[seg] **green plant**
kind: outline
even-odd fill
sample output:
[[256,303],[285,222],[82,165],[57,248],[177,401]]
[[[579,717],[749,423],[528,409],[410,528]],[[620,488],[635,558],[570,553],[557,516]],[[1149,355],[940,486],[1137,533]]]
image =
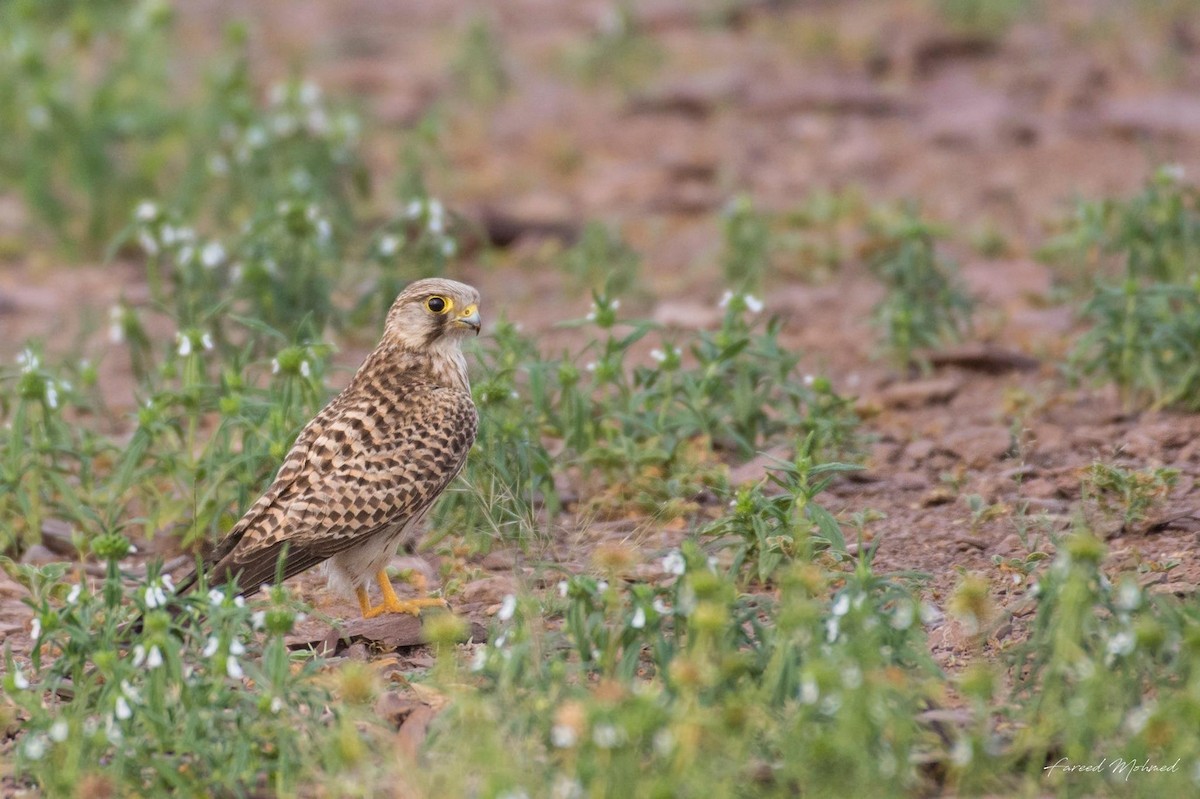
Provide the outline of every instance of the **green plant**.
[[487,16],[477,16],[471,20],[463,36],[459,53],[452,67],[453,75],[460,88],[473,102],[492,103],[502,98],[509,86],[510,79],[504,61],[502,43]]
[[[298,616],[280,587],[261,608],[248,605],[231,589],[194,592],[185,598],[174,597],[170,578],[152,573],[130,593],[121,578],[119,561],[129,553],[129,541],[110,531],[93,539],[93,551],[108,564],[96,592],[87,581],[68,583],[62,567],[43,575],[27,567],[21,577],[38,589],[33,601],[35,645],[27,665],[18,665],[9,651],[5,656],[4,696],[23,713],[22,734],[14,756],[15,776],[51,796],[74,796],[84,785],[116,795],[212,794],[239,795],[265,790],[282,795],[330,781],[336,774],[348,779],[370,779],[370,739],[383,731],[369,724],[356,704],[339,702],[320,684],[316,659],[290,654],[284,639]],[[129,623],[136,614],[145,620],[137,631]]]
[[1042,249],[1042,257],[1061,266],[1069,279],[1087,284],[1097,275],[1111,276],[1116,268],[1128,278],[1174,284],[1186,284],[1193,276],[1195,260],[1200,256],[1200,189],[1184,181],[1180,167],[1164,166],[1154,172],[1140,193],[1125,199],[1109,198],[1093,202],[1079,202],[1063,230]]
[[734,549],[732,573],[738,575],[747,572],[750,579],[767,584],[778,570],[797,560],[810,561],[816,552],[830,550],[838,557],[847,557],[847,546],[840,525],[831,513],[814,500],[838,474],[860,468],[849,464],[815,462],[812,454],[815,438],[811,433],[799,448],[793,462],[779,464],[760,482],[739,492],[732,502],[729,513],[704,527],[700,534],[720,539],[730,539],[724,544]]
[[937,0],[936,4],[939,14],[952,25],[968,32],[994,37],[1004,33],[1023,16],[1027,15],[1037,6],[1037,0]]
[[874,309],[875,322],[882,332],[884,343],[897,364],[905,366],[911,363],[917,350],[959,340],[970,327],[973,301],[962,285],[952,264],[936,251],[937,228],[920,219],[912,210],[906,210],[899,218],[879,220],[878,238],[868,259],[869,268],[885,287],[885,297]]
[[1134,470],[1095,461],[1085,472],[1081,481],[1085,501],[1093,501],[1104,513],[1120,512],[1123,530],[1128,531],[1137,523],[1145,519],[1149,511],[1164,500],[1177,481],[1179,470],[1159,467]]
[[1092,321],[1092,328],[1079,339],[1071,357],[1085,375],[1100,374],[1117,384],[1129,406],[1152,403],[1156,407],[1175,406],[1197,409],[1197,388],[1200,384],[1200,282],[1187,285],[1159,283],[1144,284],[1130,276],[1119,286],[1097,285],[1095,294],[1083,310],[1083,315]]
[[[874,574],[865,562],[850,574],[828,573],[809,563],[782,570],[778,600],[738,593],[733,577],[713,568],[703,549],[688,541],[662,559],[670,580],[653,584],[576,575],[562,581],[555,599],[508,597],[500,608],[491,642],[476,649],[468,688],[460,671],[443,672],[454,700],[432,734],[421,779],[429,791],[454,794],[646,796],[791,795],[800,787],[815,795],[906,795],[923,784],[913,756],[932,740],[915,720],[915,713],[934,686],[937,672],[924,652],[915,599]],[[543,615],[559,606],[565,618],[562,627],[544,624]],[[461,762],[479,763],[479,769],[462,770]]]
[[187,125],[171,97],[167,65],[173,11],[166,2],[135,3],[17,0],[0,5],[0,125],[6,133],[0,161],[0,186],[20,189],[32,214],[70,248],[95,252],[123,222],[136,202],[154,190],[171,165],[178,165],[179,137]]
[[638,281],[641,259],[638,253],[605,225],[597,222],[591,222],[584,227],[578,242],[562,256],[562,265],[580,287],[610,296],[622,296],[635,287]]
[[627,92],[651,78],[663,59],[661,46],[640,24],[630,2],[622,1],[610,5],[600,23],[585,43],[579,44],[565,54],[565,61],[569,68],[587,83],[611,82]]
[[726,207],[723,216],[724,250],[722,256],[722,267],[726,284],[741,292],[761,290],[763,279],[770,265],[771,230],[767,217],[755,209],[749,197],[739,196]]

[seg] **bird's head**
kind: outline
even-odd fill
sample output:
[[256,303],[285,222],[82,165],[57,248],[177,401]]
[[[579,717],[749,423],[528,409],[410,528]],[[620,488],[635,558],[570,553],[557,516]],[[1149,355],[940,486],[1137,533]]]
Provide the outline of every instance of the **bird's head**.
[[457,342],[463,337],[480,333],[481,321],[478,307],[480,300],[479,292],[473,287],[450,279],[432,278],[415,281],[408,285],[398,296],[388,313],[385,328],[385,338],[407,349],[426,349],[441,343]]

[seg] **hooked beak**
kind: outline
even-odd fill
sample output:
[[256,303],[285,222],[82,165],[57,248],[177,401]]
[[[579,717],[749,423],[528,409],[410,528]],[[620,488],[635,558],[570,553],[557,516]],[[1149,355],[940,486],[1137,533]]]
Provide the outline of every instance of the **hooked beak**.
[[477,336],[481,328],[481,318],[476,305],[473,304],[462,310],[454,321],[457,325],[472,329]]

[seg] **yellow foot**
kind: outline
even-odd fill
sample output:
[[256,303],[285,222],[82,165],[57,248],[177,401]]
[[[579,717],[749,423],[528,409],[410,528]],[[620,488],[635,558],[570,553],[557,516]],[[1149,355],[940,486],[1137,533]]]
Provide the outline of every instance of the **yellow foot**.
[[445,600],[438,598],[421,598],[405,600],[400,599],[395,593],[385,571],[381,570],[375,575],[382,594],[382,602],[377,606],[371,607],[366,588],[360,588],[356,591],[362,613],[364,618],[370,619],[385,613],[406,613],[414,615],[420,615],[421,609],[427,607],[436,607],[449,608],[448,604]]

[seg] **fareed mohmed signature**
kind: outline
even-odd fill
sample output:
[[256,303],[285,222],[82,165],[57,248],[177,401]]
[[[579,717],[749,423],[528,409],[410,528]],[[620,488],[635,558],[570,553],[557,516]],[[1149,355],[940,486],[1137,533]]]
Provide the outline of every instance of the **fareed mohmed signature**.
[[1148,758],[1144,760],[1115,758],[1105,758],[1093,763],[1073,763],[1066,757],[1059,759],[1056,763],[1044,767],[1044,771],[1052,774],[1056,771],[1071,773],[1088,773],[1111,772],[1114,776],[1123,777],[1127,782],[1134,774],[1165,773],[1174,773],[1179,770],[1181,758],[1168,765],[1154,763]]

